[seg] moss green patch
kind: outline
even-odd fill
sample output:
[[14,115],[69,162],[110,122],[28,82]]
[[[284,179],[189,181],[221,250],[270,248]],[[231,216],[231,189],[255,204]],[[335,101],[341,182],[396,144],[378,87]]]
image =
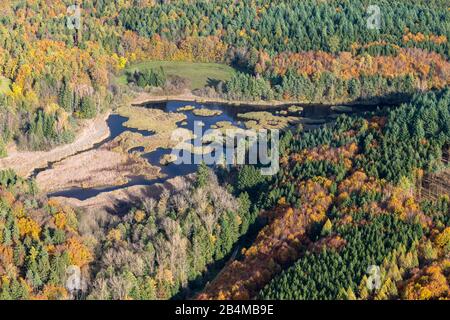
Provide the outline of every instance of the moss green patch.
[[0,77],[0,94],[6,94],[10,92],[11,91],[10,88],[11,80],[5,77],[1,76]]

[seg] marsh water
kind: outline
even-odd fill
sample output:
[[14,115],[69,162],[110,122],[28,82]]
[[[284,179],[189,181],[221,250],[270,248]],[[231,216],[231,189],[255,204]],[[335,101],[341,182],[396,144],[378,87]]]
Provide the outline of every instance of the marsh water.
[[[289,105],[273,107],[243,106],[238,106],[214,104],[205,104],[189,102],[175,101],[170,101],[166,103],[154,103],[141,105],[150,108],[158,108],[168,112],[173,112],[184,113],[187,118],[183,123],[178,123],[178,127],[193,130],[195,122],[201,121],[203,123],[202,132],[206,131],[220,121],[229,121],[234,127],[244,128],[244,122],[238,117],[238,113],[244,113],[254,111],[267,111],[281,116],[280,111],[285,109],[287,113],[283,112],[283,116],[293,116],[300,117],[300,122],[303,126],[304,130],[310,130],[326,123],[329,123],[335,120],[337,116],[343,113],[359,113],[373,110],[377,107],[361,106],[344,107],[338,110],[325,105],[311,105],[301,106],[304,110],[292,112],[288,111]],[[153,179],[149,180],[141,176],[130,176],[127,184],[116,186],[110,186],[98,188],[74,188],[60,191],[49,194],[49,196],[59,196],[75,198],[83,200],[93,197],[104,192],[108,192],[131,186],[140,185],[151,185],[157,183],[161,183],[173,177],[186,175],[195,172],[197,168],[197,164],[178,164],[170,163],[167,165],[161,165],[160,160],[165,154],[170,154],[172,150],[160,148],[150,153],[142,153],[143,148],[139,147],[130,150],[129,152],[139,152],[150,164],[161,168],[162,178]],[[127,131],[136,132],[148,137],[154,133],[144,130],[139,130],[123,126],[128,119],[117,114],[113,114],[106,120],[110,130],[110,136],[106,139],[90,148],[89,150],[95,149],[112,140],[121,134]],[[189,105],[193,106],[197,109],[202,109],[219,110],[223,112],[219,115],[211,116],[199,116],[194,114],[191,110],[179,111],[177,109]],[[35,175],[40,172],[50,169],[54,163],[49,163],[48,167],[36,170]],[[89,151],[85,150],[78,153]]]

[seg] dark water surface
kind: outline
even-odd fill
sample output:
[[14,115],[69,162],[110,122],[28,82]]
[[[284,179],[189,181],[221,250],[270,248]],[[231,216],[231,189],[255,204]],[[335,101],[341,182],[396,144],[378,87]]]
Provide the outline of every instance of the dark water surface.
[[[194,130],[194,122],[199,121],[203,122],[202,132],[209,129],[219,121],[229,121],[236,127],[244,128],[244,123],[237,117],[238,113],[242,113],[254,111],[267,111],[275,114],[281,110],[287,110],[288,106],[276,107],[233,106],[214,104],[204,104],[189,102],[172,101],[165,103],[155,103],[144,105],[145,107],[162,109],[167,112],[177,112],[184,113],[187,117],[185,125],[178,123],[179,127]],[[104,187],[100,188],[74,188],[67,190],[62,190],[48,195],[51,196],[59,196],[76,198],[80,200],[85,200],[104,192],[108,192],[131,186],[140,185],[150,185],[163,182],[168,179],[178,176],[186,175],[195,172],[197,168],[197,164],[169,164],[165,166],[160,166],[160,160],[162,156],[172,153],[170,149],[160,148],[152,152],[140,155],[147,160],[152,165],[161,167],[161,172],[165,177],[149,180],[141,176],[137,176],[129,177],[129,181],[126,185]],[[326,123],[332,122],[339,114],[346,113],[357,113],[374,110],[377,107],[359,106],[354,106],[350,109],[346,108],[345,111],[333,110],[330,106],[320,105],[310,106],[303,106],[303,111],[299,112],[288,112],[288,116],[298,116],[302,117],[301,122],[305,130],[310,130]],[[116,114],[112,114],[107,120],[108,125],[111,133],[108,138],[89,149],[79,152],[79,153],[94,149],[115,138],[126,131],[136,132],[146,136],[154,134],[149,131],[125,127],[126,118]],[[194,115],[191,111],[176,111],[180,107],[186,106],[191,105],[198,109],[205,108],[213,110],[221,110],[223,114],[207,117]],[[49,163],[48,167],[35,170],[33,176],[52,167],[53,163]],[[143,147],[138,147],[130,150],[130,152],[143,152]]]

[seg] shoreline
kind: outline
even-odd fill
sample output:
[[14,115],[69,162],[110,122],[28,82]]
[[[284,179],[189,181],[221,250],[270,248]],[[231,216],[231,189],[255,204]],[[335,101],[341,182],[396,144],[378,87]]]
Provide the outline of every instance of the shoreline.
[[408,97],[393,97],[389,98],[385,97],[381,98],[374,98],[366,100],[346,101],[331,103],[314,103],[302,101],[288,101],[272,100],[268,101],[264,100],[232,100],[220,98],[203,97],[195,95],[191,92],[187,92],[176,95],[153,95],[146,92],[142,92],[130,102],[132,106],[141,106],[154,103],[166,103],[169,101],[188,102],[206,104],[220,104],[237,107],[241,106],[245,106],[265,108],[280,108],[295,105],[302,107],[322,107],[345,106],[351,107],[359,105],[364,106],[391,105],[396,105],[408,101]]
[[193,174],[189,174],[185,176],[179,176],[168,179],[163,182],[157,182],[151,185],[136,185],[123,188],[107,192],[103,192],[93,197],[83,200],[75,198],[60,196],[51,196],[50,198],[62,204],[87,211],[106,210],[126,211],[128,209],[133,205],[133,200],[139,199],[150,198],[157,199],[164,190],[170,191],[181,189],[186,182],[193,182]]
[[78,133],[75,139],[72,143],[58,146],[48,151],[18,151],[15,145],[8,150],[8,156],[4,158],[0,159],[0,169],[13,169],[17,174],[26,178],[30,177],[35,170],[46,167],[50,163],[57,162],[77,153],[87,150],[96,144],[108,138],[110,134],[110,130],[106,121],[112,112],[110,110],[105,113],[100,115],[93,119],[88,120],[82,124],[82,128]]
[[[0,160],[0,168],[10,168],[16,171],[17,174],[27,178],[33,175],[35,171],[46,167],[50,164],[59,162],[86,151],[108,138],[111,133],[107,121],[108,117],[113,113],[112,109],[107,111],[93,119],[83,122],[79,131],[75,139],[72,143],[66,145],[62,145],[48,151],[17,151],[14,145],[8,156]],[[251,106],[262,109],[279,108],[295,105],[302,107],[313,107],[331,108],[335,106],[351,106],[358,105],[363,106],[380,105],[380,102],[372,100],[370,103],[359,102],[335,104],[302,103],[298,101],[242,101],[228,100],[220,98],[212,98],[196,96],[190,92],[176,95],[153,95],[149,93],[143,92],[136,96],[128,103],[133,106],[141,106],[153,103],[165,103],[169,101],[179,101],[206,104],[220,104],[237,107]],[[99,199],[104,206],[107,197],[111,200],[118,197],[123,202],[125,198],[124,193],[141,193],[136,191],[148,190],[149,186],[143,185],[134,185],[126,188],[104,193],[104,198],[101,194],[82,201],[74,198],[56,197],[62,199],[72,199],[72,204],[76,207],[97,207],[94,202]],[[399,102],[396,100],[390,103],[394,105]],[[54,170],[46,173],[51,174]]]

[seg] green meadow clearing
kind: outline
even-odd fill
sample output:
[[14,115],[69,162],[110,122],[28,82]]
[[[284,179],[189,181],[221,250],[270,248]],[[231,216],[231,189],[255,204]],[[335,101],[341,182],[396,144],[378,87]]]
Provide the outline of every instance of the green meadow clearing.
[[9,92],[10,90],[10,85],[11,81],[8,79],[2,76],[0,76],[0,94],[4,94]]
[[144,61],[127,67],[122,73],[118,80],[122,84],[126,84],[126,73],[138,70],[142,71],[148,69],[162,67],[167,76],[178,76],[189,79],[191,83],[191,89],[198,89],[204,87],[211,81],[229,80],[236,71],[231,67],[223,64],[209,63],[199,63],[175,61]]

